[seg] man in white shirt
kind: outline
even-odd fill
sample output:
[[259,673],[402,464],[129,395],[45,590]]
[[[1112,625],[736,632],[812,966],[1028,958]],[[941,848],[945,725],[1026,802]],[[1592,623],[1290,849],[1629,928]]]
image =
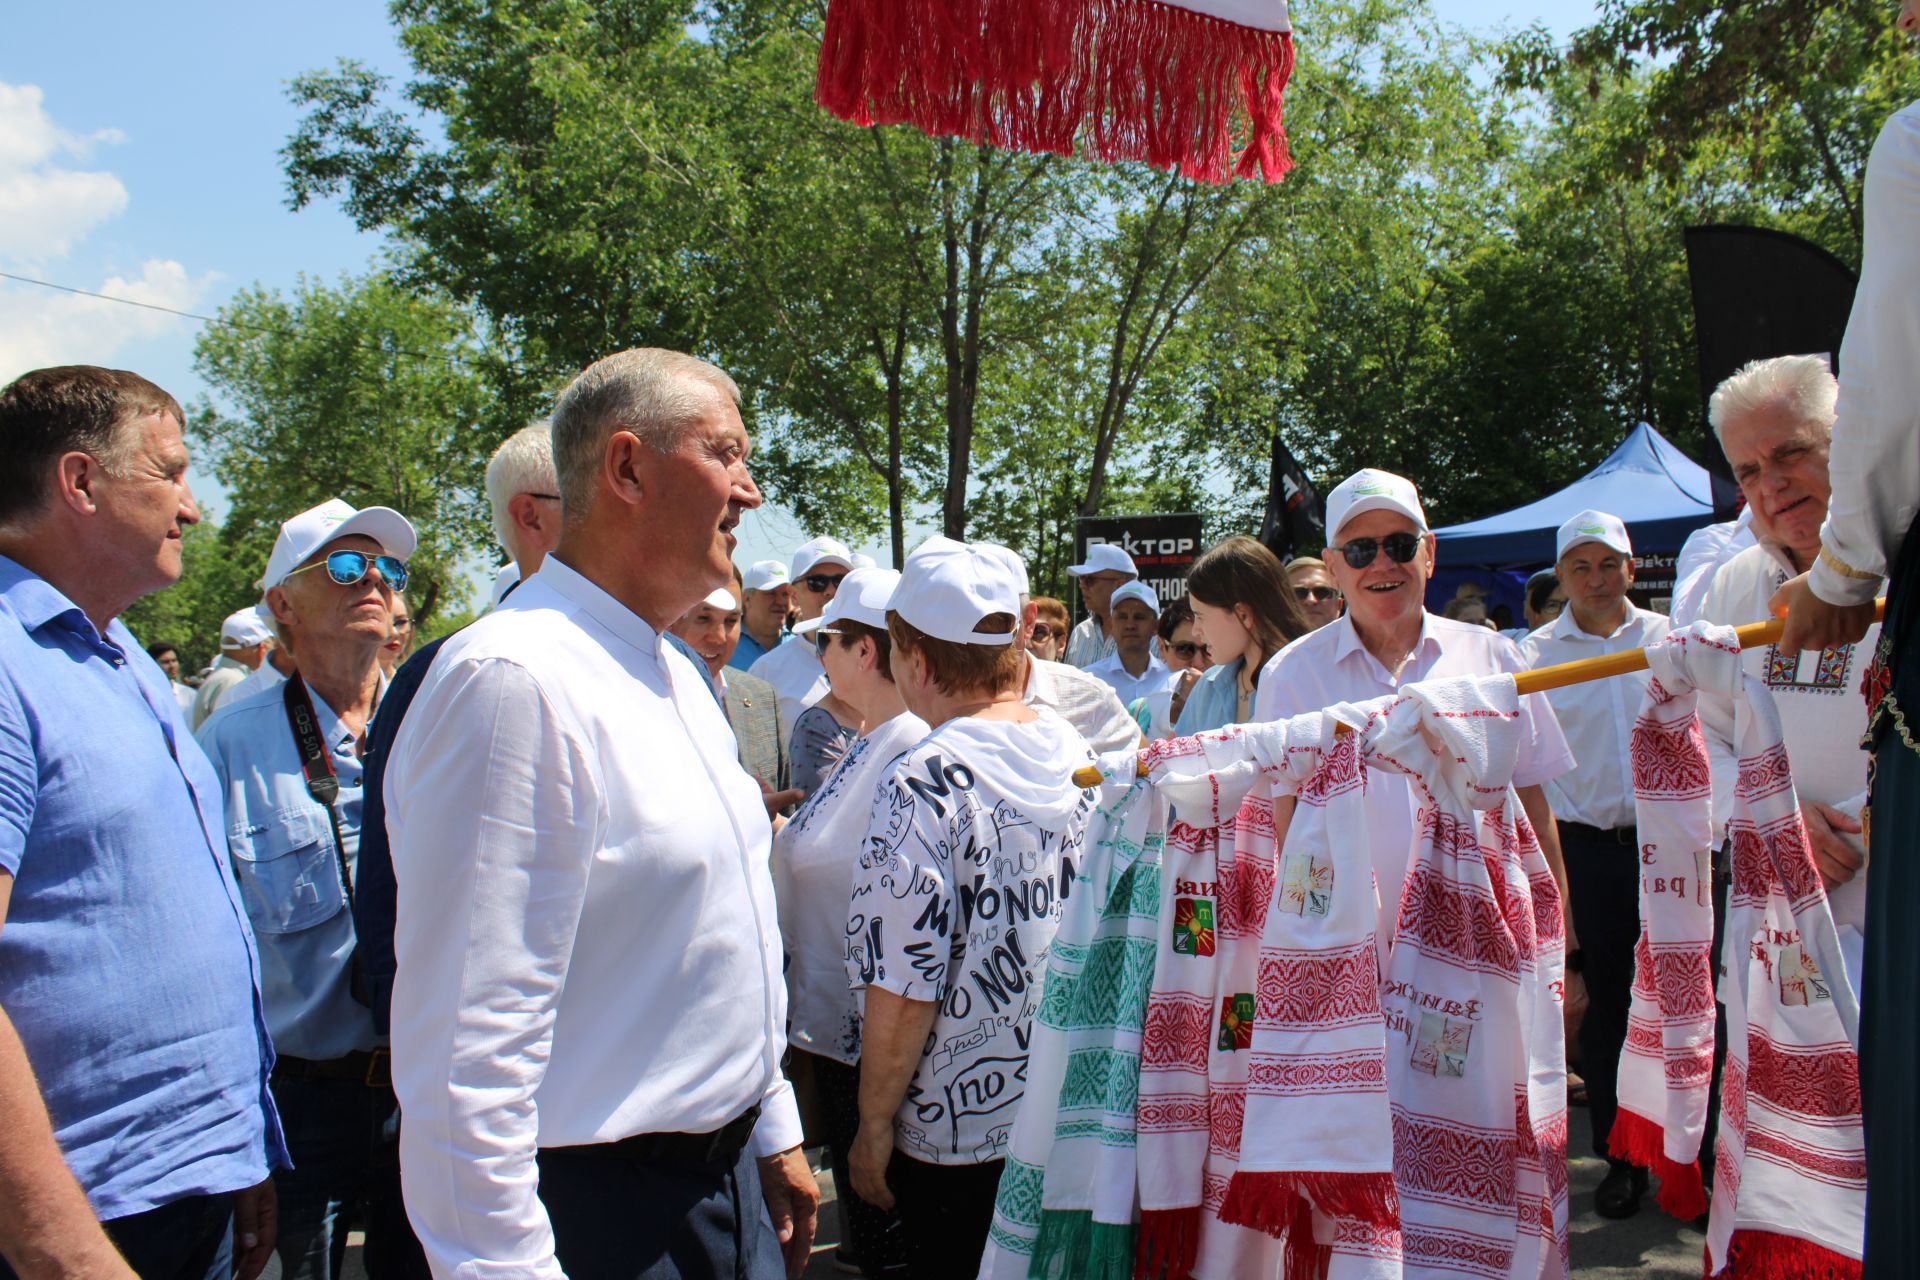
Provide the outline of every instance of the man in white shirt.
[[1123,705],[1131,707],[1135,700],[1157,692],[1166,686],[1173,674],[1153,650],[1159,618],[1159,602],[1151,587],[1137,580],[1123,584],[1113,594],[1109,610],[1115,647],[1114,652],[1090,665],[1085,671],[1111,686]]
[[1114,648],[1110,614],[1113,593],[1124,584],[1138,579],[1137,567],[1125,549],[1113,543],[1098,543],[1089,547],[1086,563],[1069,566],[1067,572],[1078,581],[1082,602],[1089,614],[1070,633],[1064,658],[1067,664],[1082,669],[1111,654]]
[[[1595,1194],[1600,1216],[1622,1219],[1636,1213],[1648,1184],[1647,1171],[1611,1156],[1608,1143],[1617,1105],[1618,1062],[1626,1038],[1638,932],[1640,868],[1630,739],[1649,677],[1644,671],[1545,692],[1577,761],[1575,768],[1543,784],[1557,824],[1582,949],[1568,952],[1568,967],[1581,973],[1590,1002],[1578,1031],[1581,1072],[1588,1089],[1593,1150],[1611,1166]],[[1556,620],[1530,634],[1520,648],[1529,669],[1644,648],[1664,638],[1671,626],[1666,616],[1638,608],[1627,598],[1634,579],[1632,546],[1623,522],[1611,514],[1587,509],[1558,530],[1556,572],[1568,602]]]
[[[1343,618],[1298,638],[1270,658],[1260,674],[1252,720],[1269,721],[1394,693],[1403,685],[1432,678],[1522,671],[1526,665],[1514,644],[1486,627],[1443,619],[1424,610],[1424,594],[1435,565],[1436,547],[1413,483],[1396,475],[1367,468],[1348,478],[1327,497],[1328,564],[1348,606]],[[1522,732],[1514,779],[1528,817],[1565,899],[1566,883],[1551,807],[1542,785],[1572,768],[1573,760],[1552,710],[1540,694],[1521,698]],[[1413,853],[1415,806],[1410,788],[1376,774],[1367,794],[1375,868],[1381,892],[1381,936],[1390,936]],[[1577,1015],[1585,997],[1577,974],[1567,975],[1568,1015]],[[1566,944],[1570,952],[1579,946],[1569,911]]]
[[663,641],[665,627],[730,577],[734,526],[761,499],[745,466],[749,445],[732,379],[706,363],[664,350],[631,350],[596,362],[559,396],[551,430],[566,523],[559,547],[508,601],[451,639],[431,667],[396,739],[384,781],[399,894],[392,1021],[395,1083],[406,1118],[400,1142],[408,1208],[437,1276],[558,1280],[565,1275],[798,1277],[808,1255],[818,1191],[800,1149],[800,1119],[779,1063],[785,1040],[785,990],[769,863],[770,828],[757,784],[741,768],[707,674]]
[[236,611],[223,620],[220,632],[220,654],[212,670],[202,683],[190,710],[189,727],[195,731],[248,676],[260,668],[273,644],[273,635],[268,620],[257,606]]
[[[827,676],[811,637],[790,636],[752,664],[749,673],[773,686],[779,699],[781,718],[789,725],[796,723],[802,712],[825,696],[828,690]],[[799,614],[796,624],[819,617],[852,567],[852,554],[841,542],[829,537],[820,537],[803,544],[793,555],[790,568],[791,601]]]
[[1708,525],[1696,530],[1685,540],[1676,559],[1674,592],[1669,605],[1669,615],[1675,627],[1684,627],[1697,620],[1699,605],[1719,568],[1738,554],[1757,543],[1751,529],[1751,508],[1743,507],[1735,520]]

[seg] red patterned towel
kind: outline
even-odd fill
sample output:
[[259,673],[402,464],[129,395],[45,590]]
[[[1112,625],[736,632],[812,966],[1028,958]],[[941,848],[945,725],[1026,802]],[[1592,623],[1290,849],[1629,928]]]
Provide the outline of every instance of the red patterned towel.
[[[1303,800],[1286,835],[1280,882],[1266,918],[1250,1088],[1238,1169],[1222,1216],[1288,1239],[1289,1272],[1355,1275],[1565,1276],[1566,1272],[1564,1057],[1558,1002],[1562,954],[1559,896],[1509,783],[1518,747],[1518,702],[1511,676],[1410,685],[1397,699],[1334,713],[1360,716],[1365,726],[1350,739],[1372,786],[1413,785],[1420,800],[1418,847],[1405,885],[1383,982],[1373,938],[1373,860],[1364,820],[1323,822]],[[1288,865],[1325,860],[1332,875],[1324,915],[1292,912]],[[1342,773],[1328,772],[1329,789],[1345,784]]]
[[[1719,996],[1726,1009],[1729,1043],[1723,1076],[1720,1134],[1708,1235],[1709,1273],[1764,1278],[1859,1276],[1865,1200],[1864,1157],[1856,1058],[1848,1036],[1857,1014],[1825,895],[1800,816],[1776,708],[1763,685],[1741,671],[1737,638],[1728,628],[1697,624],[1647,651],[1654,674],[1633,742],[1643,857],[1643,950],[1652,971],[1636,977],[1633,1026],[1621,1066],[1622,1123],[1616,1123],[1614,1141],[1623,1152],[1656,1154],[1663,1172],[1693,1163],[1707,1082],[1693,1044],[1704,1006],[1711,1020],[1706,971],[1696,962],[1699,904],[1684,908],[1675,880],[1704,874],[1708,797],[1696,785],[1708,766],[1693,710],[1699,688],[1746,698],[1748,704],[1729,831],[1734,853]],[[1649,1071],[1656,1027],[1662,1074]]]

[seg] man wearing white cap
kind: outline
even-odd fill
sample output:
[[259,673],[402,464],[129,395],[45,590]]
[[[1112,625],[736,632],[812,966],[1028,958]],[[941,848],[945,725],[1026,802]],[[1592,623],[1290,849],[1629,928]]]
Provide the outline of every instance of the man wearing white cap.
[[335,498],[285,521],[272,550],[263,582],[267,603],[299,671],[280,685],[224,704],[198,731],[226,801],[228,848],[261,951],[265,1016],[278,1055],[270,1081],[295,1167],[280,1177],[281,1258],[288,1280],[334,1280],[345,1234],[357,1218],[364,1227],[371,1271],[425,1277],[426,1268],[401,1204],[396,1150],[386,1132],[396,1107],[384,1045],[367,1006],[352,907],[362,823],[363,740],[385,682],[378,664],[395,594],[404,590],[417,537],[409,521],[389,507],[357,509]]
[[506,602],[450,639],[429,669],[396,737],[384,779],[397,892],[392,1020],[395,1083],[406,1115],[400,1138],[408,1211],[438,1276],[797,1277],[808,1256],[818,1192],[803,1154],[795,1098],[781,1071],[787,1004],[769,860],[771,832],[761,789],[741,768],[708,672],[666,642],[666,628],[730,578],[735,527],[758,504],[736,383],[718,368],[677,352],[637,348],[596,361],[558,396],[551,433],[565,523],[558,547]]
[[[1631,735],[1649,677],[1644,671],[1545,692],[1577,761],[1574,768],[1544,784],[1558,827],[1581,949],[1568,952],[1568,966],[1581,973],[1590,1003],[1579,1027],[1579,1059],[1588,1090],[1593,1150],[1611,1166],[1595,1195],[1596,1210],[1605,1218],[1631,1217],[1648,1185],[1648,1173],[1610,1155],[1609,1138],[1616,1110],[1618,1062],[1626,1037],[1639,919],[1639,845],[1636,834]],[[1632,545],[1623,522],[1611,514],[1586,509],[1568,520],[1558,531],[1555,573],[1568,602],[1558,618],[1527,636],[1520,649],[1529,668],[1539,668],[1643,648],[1663,639],[1672,625],[1666,616],[1638,608],[1627,597],[1634,578]]]
[[[749,672],[773,685],[779,698],[782,714],[788,724],[797,723],[801,713],[828,692],[827,679],[812,642],[791,637],[755,662]],[[802,545],[792,556],[789,573],[793,604],[799,615],[796,624],[818,618],[852,567],[852,553],[838,540],[821,536]]]
[[[1403,685],[1438,677],[1520,672],[1526,665],[1514,643],[1487,628],[1437,617],[1424,609],[1424,597],[1438,551],[1414,485],[1400,476],[1365,468],[1344,481],[1327,496],[1327,564],[1348,606],[1345,616],[1296,640],[1269,659],[1259,678],[1252,719],[1270,721],[1394,693]],[[1565,879],[1551,808],[1541,785],[1572,768],[1573,760],[1552,709],[1539,694],[1521,698],[1522,734],[1514,781],[1547,860],[1565,893]],[[1409,786],[1375,785],[1368,792],[1375,871],[1381,890],[1381,936],[1389,936],[1413,851],[1415,806]],[[1585,998],[1576,975],[1568,975],[1568,1001],[1575,1013]],[[1566,944],[1570,951],[1578,947],[1570,914]]]
[[268,618],[263,617],[258,607],[250,607],[230,614],[222,623],[220,634],[220,655],[198,691],[190,715],[190,728],[196,731],[206,719],[247,676],[260,668],[273,640]]
[[873,815],[854,876],[847,929],[849,982],[865,990],[858,1131],[848,1160],[853,1188],[870,1205],[898,1210],[915,1277],[973,1277],[979,1267],[1013,1116],[1023,1095],[1026,1048],[1046,957],[1060,918],[1060,893],[1084,842],[1094,797],[1061,782],[1093,757],[1078,733],[1055,715],[1022,701],[1020,652],[1012,644],[1021,612],[1021,583],[1004,550],[934,538],[910,555],[887,607],[894,678],[906,706],[933,729],[885,771],[873,799]]
[[1086,668],[1087,674],[1099,678],[1113,688],[1122,704],[1131,707],[1136,699],[1161,691],[1173,675],[1153,649],[1160,609],[1157,597],[1149,585],[1135,579],[1118,587],[1111,596],[1109,611],[1114,651]]
[[747,673],[759,659],[779,646],[786,637],[787,618],[792,609],[792,594],[787,565],[777,560],[765,560],[751,563],[742,575],[741,624],[739,640],[728,666]]
[[1086,563],[1069,566],[1067,572],[1078,581],[1082,601],[1089,613],[1070,633],[1064,660],[1069,665],[1084,669],[1113,652],[1115,642],[1111,632],[1111,604],[1113,593],[1124,584],[1138,579],[1137,567],[1125,549],[1114,543],[1096,543],[1089,546]]

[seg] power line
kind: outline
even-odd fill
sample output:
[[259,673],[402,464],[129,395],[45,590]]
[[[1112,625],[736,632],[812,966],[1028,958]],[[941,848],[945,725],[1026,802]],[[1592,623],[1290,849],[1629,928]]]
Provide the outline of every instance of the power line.
[[[265,325],[200,314],[161,305],[84,289],[7,272],[0,270],[0,278],[81,296],[158,312],[203,323],[292,338],[300,336],[299,330],[282,326]],[[362,342],[354,342],[361,349],[383,354],[398,354],[421,360],[441,362],[453,367],[460,367],[463,362],[443,353],[423,352]]]

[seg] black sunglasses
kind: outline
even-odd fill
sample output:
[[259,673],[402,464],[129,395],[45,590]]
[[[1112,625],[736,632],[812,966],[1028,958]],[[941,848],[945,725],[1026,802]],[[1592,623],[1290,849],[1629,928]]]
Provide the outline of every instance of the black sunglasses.
[[329,553],[322,561],[303,566],[290,572],[287,577],[315,568],[324,568],[330,580],[340,586],[350,586],[360,582],[371,568],[377,568],[384,582],[395,591],[405,591],[409,576],[406,564],[398,558],[387,555],[375,555],[353,550],[338,550]]
[[1394,563],[1405,564],[1411,561],[1421,546],[1421,537],[1411,532],[1399,531],[1380,538],[1365,537],[1353,539],[1337,549],[1351,568],[1362,569],[1371,564],[1382,549]]
[[1166,647],[1183,659],[1190,660],[1198,654],[1202,646],[1193,642],[1172,643]]
[[1035,622],[1030,631],[1030,639],[1038,641],[1045,641],[1051,639],[1057,632],[1047,623]]
[[[1324,602],[1338,598],[1339,594],[1337,588],[1326,586],[1301,586],[1293,588],[1296,599],[1301,602]],[[1368,562],[1373,557],[1369,553]]]
[[818,594],[837,589],[839,585],[845,578],[846,574],[835,575],[809,574],[799,580],[812,592]]

